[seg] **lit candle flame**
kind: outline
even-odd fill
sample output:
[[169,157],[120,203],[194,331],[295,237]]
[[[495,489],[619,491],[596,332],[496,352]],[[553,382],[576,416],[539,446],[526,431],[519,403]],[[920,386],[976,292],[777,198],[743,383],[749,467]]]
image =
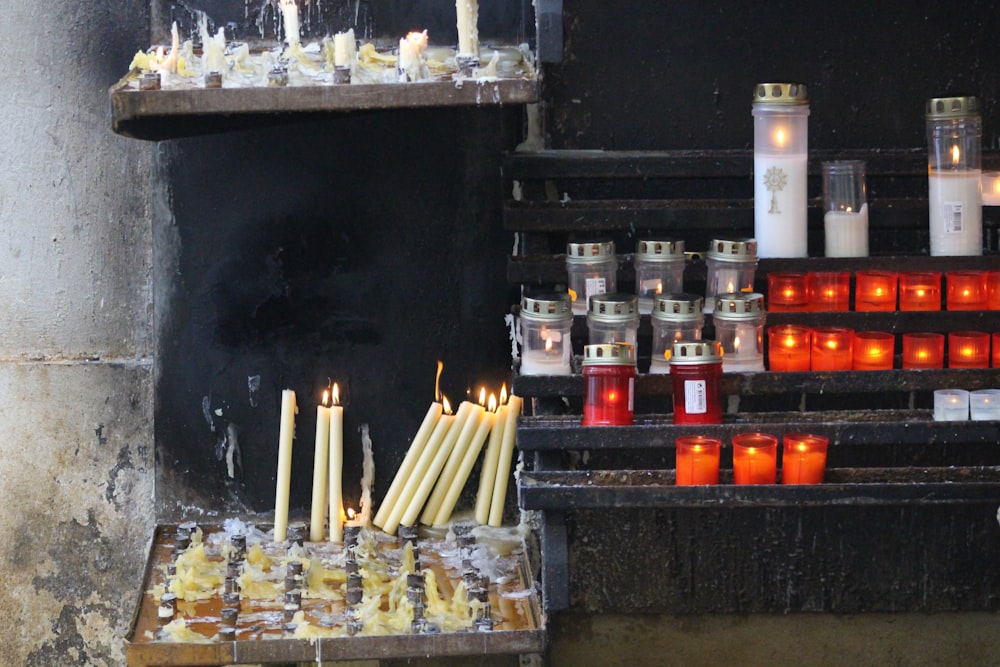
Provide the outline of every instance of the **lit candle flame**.
[[779,147],[784,147],[787,141],[785,130],[782,128],[778,128],[775,132],[774,136],[775,144]]
[[800,443],[797,443],[796,448],[800,453],[805,453],[809,450],[806,444],[802,442],[798,442]]
[[795,338],[790,335],[785,338],[784,343],[786,347],[791,348],[795,347],[795,342],[796,344]]
[[352,508],[347,508],[346,511],[347,519],[352,520],[355,518],[356,514],[355,510]]
[[485,405],[486,403],[486,392],[485,387],[481,387],[481,390],[480,390],[478,403],[481,405]]
[[608,402],[612,403],[616,402],[618,397],[617,392],[613,391],[609,391],[607,395]]
[[324,407],[328,407],[329,397],[329,392],[330,391],[326,390],[323,393],[322,404]]
[[958,165],[960,162],[960,150],[957,145],[952,147],[951,154],[952,152],[952,161],[954,165]]
[[545,345],[545,352],[548,353],[552,352],[553,347],[553,343],[551,338],[546,338]]
[[963,357],[970,358],[975,355],[975,348],[971,347],[963,347],[961,350],[961,354]]
[[508,395],[505,382],[502,386],[499,397],[499,403],[502,405],[507,403],[508,399]]
[[831,350],[835,350],[839,347],[837,341],[833,340],[827,340],[825,343],[826,347]]
[[728,284],[727,288],[727,292],[731,292],[730,293],[735,291],[735,287],[732,281],[731,283],[731,280]]
[[332,390],[332,399],[333,405],[340,405],[340,398],[339,385],[334,382]]
[[741,342],[739,336],[735,336],[733,341],[734,351],[738,353],[740,349]]
[[662,294],[663,290],[662,281],[658,281],[656,289],[656,294]]
[[446,397],[442,396],[443,412],[446,414],[452,414],[452,409],[450,403]]
[[498,408],[497,400],[495,395],[492,392],[489,396],[488,404],[488,408],[489,412],[496,412]]

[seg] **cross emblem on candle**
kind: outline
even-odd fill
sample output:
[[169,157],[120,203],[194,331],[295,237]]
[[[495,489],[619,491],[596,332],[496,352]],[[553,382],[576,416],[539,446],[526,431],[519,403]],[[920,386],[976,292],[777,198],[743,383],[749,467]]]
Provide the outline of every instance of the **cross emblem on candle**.
[[772,193],[770,209],[767,213],[774,214],[781,214],[777,203],[776,192],[783,190],[787,183],[787,176],[783,169],[779,167],[769,167],[764,176],[764,183],[767,190]]

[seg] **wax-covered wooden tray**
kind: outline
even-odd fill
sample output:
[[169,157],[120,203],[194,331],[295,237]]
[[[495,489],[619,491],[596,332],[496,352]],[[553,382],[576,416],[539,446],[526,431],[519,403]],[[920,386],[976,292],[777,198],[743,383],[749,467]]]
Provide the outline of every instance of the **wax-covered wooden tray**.
[[540,653],[545,645],[544,619],[524,546],[513,534],[489,533],[487,528],[456,537],[419,536],[405,540],[376,531],[362,531],[355,547],[349,534],[345,544],[270,542],[268,533],[240,522],[223,526],[160,525],[156,528],[130,632],[125,642],[128,666],[263,664],[431,656]]

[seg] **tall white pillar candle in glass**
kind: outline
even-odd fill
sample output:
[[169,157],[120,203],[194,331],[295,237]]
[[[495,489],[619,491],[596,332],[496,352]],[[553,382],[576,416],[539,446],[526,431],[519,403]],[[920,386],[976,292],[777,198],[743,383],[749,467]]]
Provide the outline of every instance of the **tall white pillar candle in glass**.
[[934,421],[969,421],[969,392],[961,389],[942,389],[934,391],[934,408],[933,415]]
[[826,257],[868,257],[868,206],[866,196],[865,163],[859,159],[823,162],[822,169],[824,211],[825,253]]
[[569,295],[564,293],[554,293],[522,297],[519,321],[521,344],[520,375],[571,375],[572,344],[571,335],[573,317]]
[[753,287],[758,259],[758,245],[754,239],[712,239],[706,257],[707,274],[706,279],[706,294],[704,302],[704,313],[711,313],[714,309],[716,295],[725,293],[753,291]]
[[807,181],[808,121],[809,110],[806,86],[802,84],[776,83],[765,83],[756,85],[752,109],[754,120],[754,235],[758,243],[759,257],[807,257]]
[[732,293],[717,295],[713,318],[715,329],[715,339],[723,348],[722,372],[755,372],[764,370],[763,351],[763,330],[766,317],[763,295],[758,293]]
[[982,125],[978,100],[974,97],[950,97],[928,99],[925,113],[928,147],[928,189],[930,252],[931,256],[956,256],[983,255],[981,168],[981,147]]

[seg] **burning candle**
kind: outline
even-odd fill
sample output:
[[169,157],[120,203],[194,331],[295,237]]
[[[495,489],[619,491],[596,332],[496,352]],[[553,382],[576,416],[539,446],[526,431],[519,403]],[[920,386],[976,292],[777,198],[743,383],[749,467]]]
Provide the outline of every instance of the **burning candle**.
[[1000,206],[1000,172],[983,172],[981,177],[982,197],[982,202],[983,206]]
[[928,193],[930,252],[931,256],[983,255],[981,173],[981,144],[982,124],[978,100],[974,97],[932,98],[926,102],[925,113],[928,144]]
[[672,384],[673,424],[721,424],[721,384],[723,351],[720,342],[709,340],[703,341],[682,341],[674,344],[670,361],[670,372]]
[[292,449],[295,426],[295,415],[297,411],[295,394],[293,390],[287,389],[282,392],[276,484],[274,530],[274,541],[283,542],[287,537],[290,483]]
[[853,370],[891,370],[893,366],[894,344],[894,335],[888,332],[866,331],[859,331],[854,334],[853,341]]
[[828,447],[828,438],[819,435],[807,434],[786,434],[783,438],[783,452],[781,480],[783,484],[818,484],[823,481]]
[[333,404],[330,410],[329,447],[329,506],[330,542],[338,543],[343,542],[343,461],[343,408],[340,404],[339,386],[334,382],[332,396]]
[[511,395],[505,420],[502,444],[492,496],[489,517],[489,526],[501,527],[514,449],[517,421],[523,405],[523,399],[515,395]]
[[755,372],[764,370],[763,351],[763,328],[766,315],[763,306],[763,295],[755,293],[733,293],[717,295],[713,319],[715,327],[716,340],[723,346],[723,372]]
[[640,239],[637,243],[634,261],[637,294],[639,298],[639,309],[641,314],[651,314],[656,297],[663,294],[683,293],[683,276],[685,265],[684,242],[679,240],[665,239]]
[[969,398],[970,402],[970,413],[972,421],[993,421],[1000,420],[1000,389],[983,389],[970,392]]
[[428,40],[427,30],[420,32],[409,32],[405,38],[400,39],[397,63],[401,81],[409,81],[413,82],[420,81],[429,77],[429,73],[424,55]]
[[631,425],[633,420],[634,386],[636,375],[634,346],[624,343],[584,345],[583,373],[584,379],[584,412],[582,424],[586,426],[601,425]]
[[1000,368],[1000,332],[994,332],[992,335],[992,368]]
[[676,439],[676,485],[692,485],[717,484],[719,479],[719,470],[721,443],[719,439],[702,436],[681,436]]
[[733,438],[733,451],[734,483],[739,484],[776,484],[777,437],[762,433],[736,434]]
[[987,278],[985,271],[950,271],[945,273],[946,291],[946,306],[948,310],[979,310],[986,309],[988,301]]
[[572,342],[571,333],[573,317],[569,295],[565,293],[554,293],[549,295],[524,296],[521,301],[520,315],[518,321],[521,337],[521,361],[519,371],[521,375],[571,375]]
[[482,467],[475,508],[475,518],[478,523],[485,526],[488,522],[494,484],[495,483],[505,428],[506,416],[508,411],[506,385],[501,388],[498,408],[495,417]]
[[898,286],[898,274],[890,271],[870,270],[856,271],[855,310],[859,312],[880,311],[894,311],[896,307]]
[[[485,417],[485,407],[481,404],[485,402],[485,390],[481,390],[480,404],[470,403],[470,411],[464,422],[457,438],[450,449],[445,465],[437,476],[433,491],[427,500],[423,512],[420,516],[420,522],[426,525],[433,525],[435,518],[442,507],[451,487],[455,482],[462,462],[468,449],[472,446],[481,424]],[[404,525],[409,525],[404,520]]]
[[654,301],[654,306],[650,318],[653,332],[651,361],[649,374],[664,374],[670,372],[669,361],[671,357],[673,344],[679,341],[701,341],[704,321],[702,298],[688,294],[667,294],[657,296]]
[[899,310],[904,311],[936,311],[941,309],[941,272],[904,272],[899,275]]
[[838,160],[825,162],[821,165],[823,189],[825,245],[825,256],[830,257],[864,257],[868,255],[868,206],[866,201],[865,162],[858,160]]
[[850,298],[850,272],[834,272],[811,272],[807,274],[807,283],[811,310],[824,312],[845,311],[849,310]]
[[809,311],[808,296],[805,273],[789,273],[777,272],[768,274],[768,298],[767,307],[772,312]]
[[833,327],[821,327],[813,329],[813,336],[811,352],[811,371],[828,371],[851,370],[853,365],[853,330],[847,328]]
[[809,371],[811,366],[811,344],[812,332],[808,327],[793,325],[776,325],[768,328],[768,339],[769,343],[768,356],[769,370],[782,372]]
[[487,409],[480,422],[468,446],[465,450],[459,466],[440,506],[430,525],[439,526],[446,525],[452,516],[462,490],[463,490],[485,442],[495,423],[497,404],[496,395],[490,395]]
[[950,368],[988,368],[990,357],[990,335],[984,332],[970,331],[960,331],[948,333],[948,364]]
[[904,333],[902,337],[902,369],[939,369],[944,367],[944,355],[945,335],[938,333],[920,332]]
[[329,399],[329,394],[324,392],[322,404],[317,406],[317,413],[314,449],[314,466],[310,528],[310,541],[319,542],[323,540],[326,511],[328,466],[330,449],[330,430],[331,410],[326,405]]
[[991,310],[1000,310],[1000,271],[986,271],[987,293],[987,308]]
[[714,309],[716,295],[725,293],[752,292],[758,260],[757,243],[754,239],[712,239],[706,255],[706,295],[704,303],[704,313],[711,313]]
[[961,389],[943,389],[934,391],[934,408],[933,415],[934,421],[967,421],[969,417],[969,392]]

